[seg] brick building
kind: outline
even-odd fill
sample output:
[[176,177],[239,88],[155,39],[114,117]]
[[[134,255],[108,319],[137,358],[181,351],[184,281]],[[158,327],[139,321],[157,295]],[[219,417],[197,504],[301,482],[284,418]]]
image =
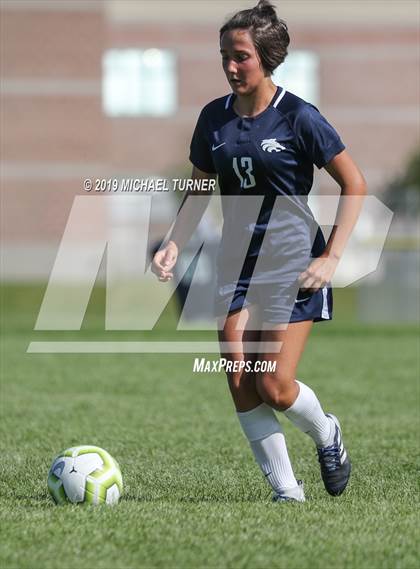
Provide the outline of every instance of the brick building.
[[[228,14],[255,4],[247,0],[180,0],[82,0],[1,0],[1,143],[2,227],[5,262],[4,276],[10,278],[42,277],[49,271],[75,195],[83,194],[83,178],[174,176],[188,171],[188,145],[200,108],[208,101],[228,92],[218,53],[218,29]],[[399,170],[419,141],[419,4],[415,1],[286,0],[276,3],[280,16],[288,22],[292,41],[289,52],[306,53],[312,80],[316,82],[317,103],[321,110],[336,127],[367,178],[370,192],[378,193]],[[143,101],[106,92],[107,81],[116,86],[120,77],[135,95],[138,84],[122,76],[128,68],[133,73],[145,73],[151,92]],[[336,191],[328,176],[320,174],[318,192]],[[152,94],[155,86],[168,95],[160,99]]]

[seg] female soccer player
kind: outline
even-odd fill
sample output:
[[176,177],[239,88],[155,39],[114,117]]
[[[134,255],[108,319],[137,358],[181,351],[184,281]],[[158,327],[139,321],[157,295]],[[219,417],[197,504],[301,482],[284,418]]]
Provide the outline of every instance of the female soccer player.
[[[272,83],[271,74],[286,58],[289,39],[287,24],[278,18],[274,7],[266,0],[260,0],[256,7],[238,12],[220,29],[220,48],[224,72],[233,93],[208,103],[201,112],[191,143],[192,178],[204,179],[218,177],[221,194],[233,198],[224,208],[224,224],[218,264],[219,270],[216,307],[219,315],[226,314],[219,332],[222,354],[231,362],[256,361],[256,349],[248,348],[249,342],[281,346],[280,350],[270,349],[257,357],[276,363],[275,371],[257,373],[246,369],[227,372],[228,381],[240,424],[262,471],[274,491],[274,501],[305,501],[303,484],[296,480],[289,458],[283,431],[275,412],[280,411],[297,427],[312,438],[316,445],[325,489],[335,497],[344,491],[350,476],[350,461],[343,444],[340,424],[334,415],[325,413],[314,391],[304,383],[296,380],[296,370],[313,322],[332,318],[332,300],[330,283],[357,218],[366,189],[363,176],[348,154],[337,133],[315,107]],[[305,199],[312,186],[314,164],[328,172],[340,186],[342,196],[354,196],[340,204],[335,226],[326,244],[319,228],[313,226],[313,218]],[[206,202],[198,209],[194,199],[185,199],[182,209],[184,222],[175,224],[169,242],[154,256],[152,269],[163,283],[170,280],[179,253],[197,224]],[[256,223],[249,224],[248,211],[243,196],[255,196],[263,199]],[[230,269],[233,258],[241,256],[237,248],[245,247],[245,258],[239,278],[233,279]],[[277,197],[287,200],[288,207],[276,207]]]

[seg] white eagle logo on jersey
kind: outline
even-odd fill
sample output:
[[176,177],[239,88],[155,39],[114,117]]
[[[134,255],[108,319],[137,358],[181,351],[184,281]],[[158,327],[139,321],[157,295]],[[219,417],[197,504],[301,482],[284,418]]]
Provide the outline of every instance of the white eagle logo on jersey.
[[262,149],[265,151],[270,152],[270,153],[274,151],[277,152],[281,152],[281,151],[286,149],[285,147],[278,142],[277,142],[275,138],[271,139],[266,139],[262,140],[261,145]]

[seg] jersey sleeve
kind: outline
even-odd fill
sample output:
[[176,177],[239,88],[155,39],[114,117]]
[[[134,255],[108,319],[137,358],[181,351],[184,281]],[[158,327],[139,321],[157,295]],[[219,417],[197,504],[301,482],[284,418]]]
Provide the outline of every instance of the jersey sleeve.
[[209,131],[207,124],[205,109],[203,109],[200,114],[193,134],[190,146],[190,154],[189,158],[193,165],[204,172],[211,173],[217,173],[213,163],[209,138]]
[[323,167],[339,153],[346,148],[336,131],[320,112],[313,106],[308,104],[299,112],[295,122],[295,131],[300,149],[304,152],[319,169]]

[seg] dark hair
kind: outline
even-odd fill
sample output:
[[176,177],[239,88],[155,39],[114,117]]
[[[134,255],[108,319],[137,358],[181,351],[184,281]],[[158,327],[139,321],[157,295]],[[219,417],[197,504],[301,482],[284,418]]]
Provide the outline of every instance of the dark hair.
[[221,38],[226,31],[237,29],[246,29],[250,32],[253,42],[262,64],[263,68],[271,74],[285,59],[287,55],[287,48],[290,42],[287,25],[284,21],[278,18],[275,8],[268,0],[259,0],[258,4],[253,8],[240,11],[231,17],[221,28],[219,33]]

